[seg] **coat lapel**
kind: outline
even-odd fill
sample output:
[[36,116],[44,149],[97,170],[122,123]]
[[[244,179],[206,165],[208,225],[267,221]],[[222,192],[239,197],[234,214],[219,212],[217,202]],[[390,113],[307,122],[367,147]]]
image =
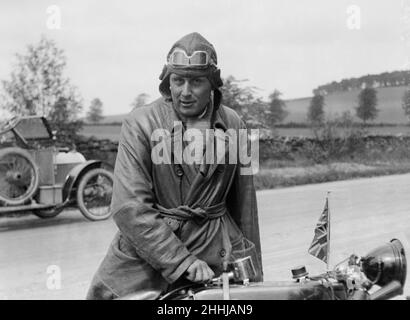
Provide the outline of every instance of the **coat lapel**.
[[165,102],[166,106],[166,112],[164,115],[163,119],[166,124],[167,129],[170,134],[166,138],[166,145],[168,149],[169,154],[171,154],[171,162],[173,166],[180,166],[188,180],[188,183],[192,185],[195,178],[198,173],[195,169],[194,165],[187,164],[183,160],[183,152],[186,146],[186,144],[183,138],[184,128],[182,122],[178,117],[175,112],[172,106],[171,102]]
[[[166,138],[166,145],[170,152],[173,166],[177,165],[181,167],[191,186],[186,198],[187,203],[191,202],[191,195],[194,190],[198,190],[203,184],[210,179],[219,165],[223,165],[227,159],[229,151],[229,142],[233,140],[227,138],[227,125],[221,113],[223,112],[220,108],[216,111],[211,128],[214,131],[207,137],[206,146],[206,151],[203,163],[199,166],[199,170],[195,170],[195,165],[188,164],[183,161],[183,151],[187,144],[183,140],[183,124],[176,114],[170,102],[165,102],[166,106],[163,116],[167,129],[170,134]],[[213,161],[208,160],[213,159]]]
[[[221,114],[223,111],[219,108],[215,115],[215,119],[213,123],[212,128],[214,131],[213,140],[214,138],[213,151],[213,155],[214,161],[210,164],[207,176],[210,178],[213,174],[219,165],[226,164],[227,158],[229,151],[229,142],[233,140],[228,138],[227,125],[224,120]],[[212,145],[210,140],[208,144]]]

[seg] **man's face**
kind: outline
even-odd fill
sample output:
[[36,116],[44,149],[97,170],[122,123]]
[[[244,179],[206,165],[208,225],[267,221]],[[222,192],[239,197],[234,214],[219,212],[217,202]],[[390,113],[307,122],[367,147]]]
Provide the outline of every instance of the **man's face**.
[[175,107],[180,115],[187,118],[197,117],[203,113],[209,101],[212,88],[210,81],[205,77],[192,77],[180,76],[176,74],[170,74],[170,89],[173,102]]

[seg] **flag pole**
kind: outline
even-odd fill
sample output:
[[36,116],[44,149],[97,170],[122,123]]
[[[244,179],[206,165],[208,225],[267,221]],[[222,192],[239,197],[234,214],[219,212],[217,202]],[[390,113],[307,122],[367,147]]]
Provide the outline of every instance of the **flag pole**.
[[327,262],[327,272],[331,271],[330,270],[330,243],[331,219],[329,204],[329,196],[331,192],[329,191],[327,191],[327,195],[326,200],[327,204],[328,216],[328,224],[327,241],[327,251],[328,255]]

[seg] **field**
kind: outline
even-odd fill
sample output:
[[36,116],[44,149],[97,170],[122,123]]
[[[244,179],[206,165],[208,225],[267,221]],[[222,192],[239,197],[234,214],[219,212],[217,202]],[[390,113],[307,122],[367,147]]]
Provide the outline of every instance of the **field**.
[[[378,104],[377,108],[380,110],[376,123],[402,124],[408,123],[401,106],[401,99],[407,87],[403,86],[399,87],[377,88]],[[358,97],[360,90],[354,90],[346,92],[330,94],[325,97],[325,113],[326,117],[331,118],[337,115],[341,115],[344,111],[350,111],[354,116],[355,112],[354,108],[358,105]],[[287,123],[291,122],[302,123],[306,122],[306,116],[311,97],[307,97],[303,98],[286,100],[287,110],[289,113],[284,122]],[[121,122],[126,116],[126,114],[120,114],[116,115],[107,115],[102,121],[102,123],[106,123]]]
[[[114,141],[118,141],[121,128],[121,125],[96,125],[98,126],[85,125],[81,133],[81,135],[88,137],[93,136],[100,139],[108,139]],[[403,125],[396,126],[384,126],[367,128],[370,134],[379,135],[410,135],[410,127]],[[279,135],[292,137],[299,136],[304,136],[311,137],[313,132],[308,128],[277,128],[277,134]]]
[[[380,111],[376,122],[385,123],[403,124],[407,122],[401,106],[401,99],[407,87],[401,87],[377,88],[378,103],[377,107]],[[354,108],[358,105],[358,96],[361,90],[351,90],[353,91],[338,93],[334,93],[330,94],[325,97],[325,112],[326,116],[331,118],[337,115],[341,115],[344,111],[350,111],[354,116],[355,112]],[[305,122],[307,110],[310,102],[310,98],[301,98],[301,99],[286,100],[287,108],[289,114],[285,121],[286,122]]]

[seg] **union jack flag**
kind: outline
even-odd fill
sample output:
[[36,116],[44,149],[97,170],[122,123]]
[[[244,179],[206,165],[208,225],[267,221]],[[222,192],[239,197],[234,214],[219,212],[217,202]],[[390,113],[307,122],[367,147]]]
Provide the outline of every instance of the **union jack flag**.
[[326,197],[326,201],[324,209],[317,223],[315,230],[315,234],[312,242],[308,251],[312,255],[328,264],[329,254],[329,250],[330,228],[329,211],[328,204],[328,200]]

